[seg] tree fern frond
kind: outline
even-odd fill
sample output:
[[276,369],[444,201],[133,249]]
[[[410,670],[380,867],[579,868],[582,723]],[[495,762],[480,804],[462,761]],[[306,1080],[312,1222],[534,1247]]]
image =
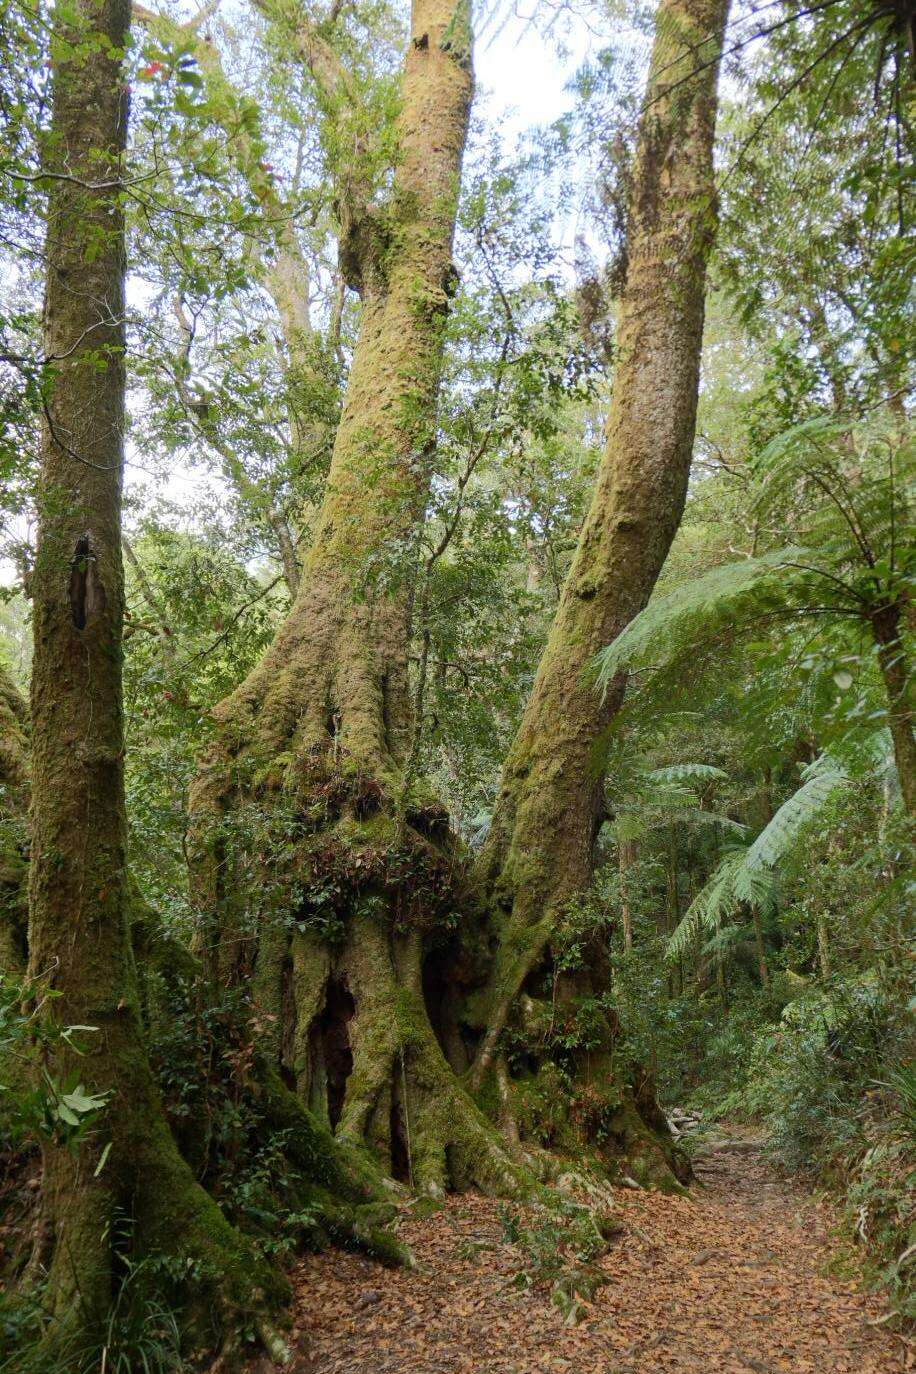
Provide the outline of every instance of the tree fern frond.
[[703,929],[715,929],[718,921],[734,909],[734,878],[746,859],[746,849],[739,848],[726,855],[704,887],[693,900],[669,940],[666,951],[666,960],[671,961],[683,954]]
[[711,811],[699,807],[678,811],[676,818],[678,823],[693,827],[715,826],[739,838],[746,834],[747,826],[723,813]]
[[811,465],[813,455],[822,450],[822,444],[832,442],[848,431],[849,421],[830,413],[815,416],[786,429],[769,441],[752,463],[752,469],[756,478],[765,484],[769,481],[787,475],[795,476],[804,471]]
[[719,927],[706,939],[701,947],[701,953],[705,956],[716,954],[726,956],[732,954],[737,946],[746,945],[748,940],[748,930],[740,925],[728,925]]
[[732,892],[735,908],[742,905],[753,908],[762,913],[772,913],[777,909],[778,887],[778,876],[775,869],[765,864],[751,865],[747,852],[742,863],[737,869],[733,877]]
[[725,779],[729,776],[722,768],[709,764],[688,762],[665,766],[653,769],[648,772],[647,776],[651,781],[663,784],[668,782],[677,783],[699,780],[720,780]]
[[834,764],[825,764],[819,771],[812,773],[799,789],[782,804],[748,849],[745,867],[751,877],[763,868],[772,869],[787,855],[797,842],[802,831],[824,808],[838,788],[848,782],[847,774]]
[[616,815],[613,826],[614,837],[618,843],[622,841],[634,841],[644,838],[652,828],[652,819],[639,810],[619,809]]
[[705,636],[720,622],[736,623],[753,610],[785,606],[793,574],[788,566],[805,556],[804,549],[788,547],[754,558],[726,563],[652,601],[629,624],[615,640],[598,653],[594,665],[599,686],[605,688],[622,668],[656,654],[669,661],[680,648],[687,647],[701,626]]

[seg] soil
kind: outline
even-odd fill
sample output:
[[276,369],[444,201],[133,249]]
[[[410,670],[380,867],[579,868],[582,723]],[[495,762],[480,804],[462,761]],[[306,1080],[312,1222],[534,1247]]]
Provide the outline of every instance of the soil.
[[398,1229],[417,1257],[417,1271],[386,1269],[358,1255],[333,1252],[303,1257],[295,1271],[294,1368],[310,1374],[552,1374],[880,1374],[916,1368],[916,1344],[879,1322],[884,1311],[838,1250],[830,1208],[775,1172],[754,1138],[732,1134],[706,1145],[697,1160],[697,1180],[687,1198],[616,1188],[615,1205],[621,1228],[598,1263],[607,1279],[571,1326],[551,1300],[548,1281],[524,1287],[527,1253],[505,1238],[505,1206],[479,1195],[452,1197],[441,1210],[420,1220],[407,1207]]

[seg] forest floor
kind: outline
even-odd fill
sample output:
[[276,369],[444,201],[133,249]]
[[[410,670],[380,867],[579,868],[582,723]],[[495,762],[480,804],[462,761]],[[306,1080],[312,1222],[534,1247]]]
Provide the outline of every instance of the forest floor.
[[838,1251],[831,1210],[801,1188],[775,1174],[753,1137],[733,1133],[704,1147],[696,1160],[697,1180],[688,1198],[615,1189],[620,1230],[599,1262],[607,1277],[576,1326],[567,1326],[550,1298],[549,1285],[519,1286],[531,1256],[505,1238],[505,1208],[480,1196],[457,1196],[432,1216],[402,1220],[398,1229],[417,1257],[418,1271],[388,1270],[358,1255],[331,1252],[303,1257],[293,1278],[298,1296],[294,1319],[298,1372],[313,1374],[601,1374],[876,1374],[916,1368],[916,1345],[875,1322],[883,1310]]

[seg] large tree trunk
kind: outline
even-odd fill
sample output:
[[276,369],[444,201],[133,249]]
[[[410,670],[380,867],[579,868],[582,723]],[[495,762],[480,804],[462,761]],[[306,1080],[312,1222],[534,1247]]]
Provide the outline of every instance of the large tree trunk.
[[64,1121],[43,1146],[43,1207],[46,1220],[48,1340],[60,1347],[102,1321],[118,1280],[117,1243],[198,1263],[215,1303],[257,1309],[282,1296],[285,1286],[253,1257],[183,1162],[170,1135],[149,1068],[142,1039],[128,922],[123,771],[121,498],[124,410],[124,218],[120,186],[128,104],[121,59],[128,35],[128,0],[78,0],[54,10],[52,45],[53,106],[44,164],[48,193],[43,353],[48,360],[38,513],[38,546],[33,580],[34,658],[32,689],[32,853],[29,925],[30,974],[38,997],[54,991],[45,1011],[61,1026],[84,1026],[80,1055],[67,1037],[43,1042],[41,1067],[61,1092],[77,1085],[108,1100],[90,1127],[68,1143]]
[[646,605],[679,524],[685,500],[695,428],[707,261],[716,225],[713,160],[718,63],[729,0],[662,0],[638,139],[628,231],[628,272],[620,306],[612,396],[605,450],[589,510],[523,720],[506,761],[493,820],[479,871],[496,915],[497,950],[486,1027],[471,1077],[479,1085],[493,1060],[504,1026],[527,979],[537,974],[564,906],[587,886],[592,873],[594,842],[604,817],[602,775],[595,751],[618,708],[623,686],[602,696],[585,676],[590,660]]
[[[469,9],[464,0],[414,0],[408,50],[404,61],[393,186],[384,204],[366,206],[349,194],[342,198],[341,267],[362,298],[361,323],[324,500],[293,607],[263,660],[233,695],[216,708],[217,736],[192,792],[192,884],[213,976],[223,982],[248,976],[283,1078],[347,1141],[369,1145],[388,1168],[433,1191],[457,1181],[512,1188],[516,1175],[486,1120],[461,1090],[433,1031],[424,996],[424,957],[432,932],[454,908],[453,859],[445,813],[404,778],[411,733],[408,650],[416,539],[428,492],[445,324],[454,282],[452,243],[472,86]],[[250,816],[261,828],[244,836]]]

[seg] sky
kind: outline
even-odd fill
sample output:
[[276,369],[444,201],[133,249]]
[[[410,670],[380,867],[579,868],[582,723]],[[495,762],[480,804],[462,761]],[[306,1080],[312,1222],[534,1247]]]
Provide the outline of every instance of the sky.
[[582,62],[596,46],[596,36],[585,19],[570,12],[564,15],[562,25],[545,34],[543,18],[535,25],[532,18],[538,7],[529,3],[516,6],[503,15],[479,21],[475,52],[475,66],[479,101],[508,141],[533,126],[550,123],[571,106],[572,98],[566,87]]

